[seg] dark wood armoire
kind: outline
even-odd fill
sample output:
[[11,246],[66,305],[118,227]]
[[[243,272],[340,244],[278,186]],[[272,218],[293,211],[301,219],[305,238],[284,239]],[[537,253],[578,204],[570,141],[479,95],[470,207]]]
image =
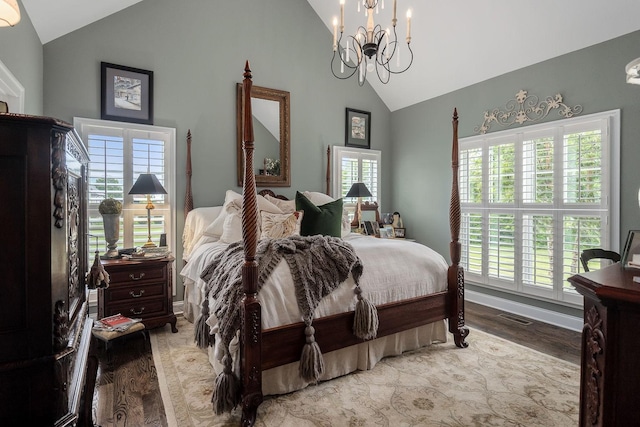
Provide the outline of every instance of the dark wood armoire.
[[88,267],[87,226],[87,150],[71,125],[52,118],[0,113],[0,426],[50,426],[91,425],[91,407],[97,360],[91,348],[92,321],[89,317],[85,279]]

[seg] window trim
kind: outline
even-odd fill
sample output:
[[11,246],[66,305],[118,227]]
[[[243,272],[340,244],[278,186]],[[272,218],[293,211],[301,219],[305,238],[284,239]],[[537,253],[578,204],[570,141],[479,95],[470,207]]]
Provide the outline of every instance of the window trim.
[[[487,162],[486,140],[508,140],[515,141],[517,153],[522,150],[522,134],[528,137],[533,134],[553,133],[555,135],[567,128],[578,128],[589,122],[605,121],[608,134],[609,149],[603,153],[602,162],[608,162],[609,174],[602,177],[603,187],[608,184],[609,192],[603,195],[606,199],[604,205],[609,206],[605,225],[608,229],[608,247],[615,249],[620,247],[620,110],[616,109],[592,114],[533,125],[463,138],[459,141],[460,149],[482,148],[483,164]],[[534,286],[522,282],[522,265],[518,265],[515,270],[515,279],[509,288],[500,285],[501,280],[496,280],[490,283],[486,274],[480,275],[468,271],[464,272],[468,282],[480,286],[518,295],[574,307],[581,307],[583,302],[582,295],[569,295],[562,291],[564,284],[553,284],[552,297]],[[495,203],[489,204],[486,195],[480,203],[461,202],[463,213],[499,212],[501,207],[523,207],[528,211],[536,211],[538,207],[529,205],[522,200],[517,200],[505,206]],[[515,243],[516,252],[522,246],[522,238],[518,237]],[[482,181],[487,182],[486,172],[488,168],[484,167]],[[483,245],[483,264],[488,249]],[[483,217],[483,228],[487,227],[487,218]],[[516,180],[517,186],[522,187],[519,176]],[[561,222],[555,225],[561,231],[562,227]],[[516,163],[522,161],[517,156]],[[556,211],[561,212],[571,211],[570,210]]]

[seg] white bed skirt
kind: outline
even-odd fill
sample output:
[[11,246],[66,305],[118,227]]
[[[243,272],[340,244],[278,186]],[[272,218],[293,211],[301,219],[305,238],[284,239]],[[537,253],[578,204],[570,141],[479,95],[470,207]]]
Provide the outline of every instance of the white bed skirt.
[[[433,323],[328,353],[324,354],[325,372],[320,380],[323,381],[338,377],[359,370],[370,370],[384,357],[400,355],[405,352],[438,342],[446,342],[447,338],[446,320],[441,320]],[[263,395],[283,394],[304,388],[310,384],[301,379],[298,373],[298,362],[288,364],[262,372]],[[200,303],[202,297],[198,295],[199,291],[187,278],[185,282],[184,307],[184,315],[187,320],[194,322],[200,314]],[[213,346],[208,350],[210,362],[217,374],[223,369],[216,355],[216,350]],[[220,339],[215,340],[219,343]]]

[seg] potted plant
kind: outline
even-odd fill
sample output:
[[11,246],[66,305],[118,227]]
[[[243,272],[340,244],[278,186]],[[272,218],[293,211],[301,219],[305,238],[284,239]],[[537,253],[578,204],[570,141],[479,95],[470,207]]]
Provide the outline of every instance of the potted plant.
[[99,205],[98,209],[103,218],[103,223],[105,238],[107,245],[107,251],[104,256],[106,258],[117,258],[119,255],[117,249],[117,242],[119,238],[119,221],[122,210],[122,203],[116,199],[110,198],[105,198]]

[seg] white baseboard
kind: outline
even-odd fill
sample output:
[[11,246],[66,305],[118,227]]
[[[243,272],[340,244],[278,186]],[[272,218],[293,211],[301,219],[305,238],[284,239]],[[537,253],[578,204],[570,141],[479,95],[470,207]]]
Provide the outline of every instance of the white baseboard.
[[465,290],[465,300],[483,305],[518,315],[560,327],[571,330],[581,332],[584,324],[584,322],[582,318],[569,315],[505,299],[469,290]]

